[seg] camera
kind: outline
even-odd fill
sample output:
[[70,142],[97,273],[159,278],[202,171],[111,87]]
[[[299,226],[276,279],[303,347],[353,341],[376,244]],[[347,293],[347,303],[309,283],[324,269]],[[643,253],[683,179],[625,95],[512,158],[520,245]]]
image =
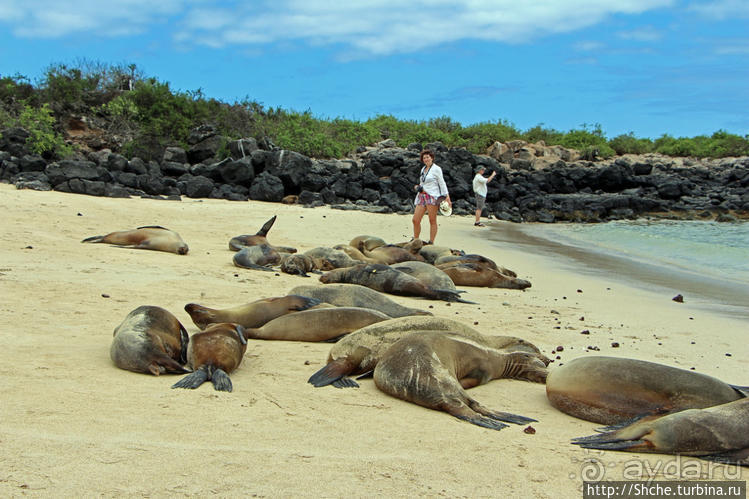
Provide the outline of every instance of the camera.
[[422,185],[418,185],[416,188],[416,192],[419,193],[421,193],[423,191],[423,187]]

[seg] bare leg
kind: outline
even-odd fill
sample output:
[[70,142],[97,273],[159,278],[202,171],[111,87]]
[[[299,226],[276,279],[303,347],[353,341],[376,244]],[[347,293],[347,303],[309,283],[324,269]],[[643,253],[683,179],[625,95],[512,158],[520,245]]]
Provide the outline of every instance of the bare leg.
[[480,218],[482,211],[483,210],[476,209],[475,212],[475,221],[476,223],[480,223]]
[[414,208],[414,213],[412,221],[413,223],[413,229],[414,239],[418,239],[420,234],[421,228],[421,221],[426,210],[426,206],[422,205],[416,205]]
[[430,242],[434,243],[438,228],[437,221],[438,205],[427,205],[427,212],[430,224]]

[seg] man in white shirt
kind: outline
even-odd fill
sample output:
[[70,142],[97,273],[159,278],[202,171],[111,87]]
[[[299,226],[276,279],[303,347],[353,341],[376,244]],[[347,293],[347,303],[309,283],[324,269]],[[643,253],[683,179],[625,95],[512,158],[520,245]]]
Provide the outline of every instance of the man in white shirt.
[[482,177],[485,170],[485,166],[479,166],[477,169],[476,174],[473,180],[473,190],[475,194],[476,209],[475,212],[475,221],[474,226],[481,227],[485,226],[480,221],[480,217],[483,210],[487,193],[487,183],[495,177],[497,171],[493,171],[488,178]]

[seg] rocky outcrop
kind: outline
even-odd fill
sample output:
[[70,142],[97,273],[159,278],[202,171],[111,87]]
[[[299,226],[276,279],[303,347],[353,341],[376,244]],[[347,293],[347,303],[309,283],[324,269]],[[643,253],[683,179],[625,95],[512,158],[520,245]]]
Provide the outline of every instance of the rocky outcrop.
[[[375,212],[410,212],[420,169],[419,154],[421,143],[399,149],[393,141],[384,141],[373,147],[361,147],[351,159],[319,160],[273,146],[270,140],[241,139],[232,141],[218,135],[213,127],[206,126],[195,129],[190,136],[189,148],[167,147],[160,162],[125,157],[104,148],[59,161],[51,161],[29,152],[26,146],[27,133],[22,129],[5,130],[0,137],[0,180],[24,188],[116,197],[139,196],[178,199],[182,196],[193,198],[251,199],[272,202],[295,200],[308,206],[331,205],[344,209],[360,209]],[[499,219],[515,221],[583,221],[592,222],[652,215],[689,218],[749,218],[749,158],[699,159],[674,158],[657,155],[625,156],[598,162],[581,160],[577,151],[538,143],[516,141],[492,144],[485,155],[475,155],[463,149],[450,149],[439,143],[423,145],[434,151],[451,193],[455,214],[473,213],[472,179],[477,165],[498,173],[490,184],[485,211]]]

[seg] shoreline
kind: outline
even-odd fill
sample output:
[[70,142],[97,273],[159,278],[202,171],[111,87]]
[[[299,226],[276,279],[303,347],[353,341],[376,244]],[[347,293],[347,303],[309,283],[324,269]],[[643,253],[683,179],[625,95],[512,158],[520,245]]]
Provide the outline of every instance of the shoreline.
[[491,239],[504,244],[510,243],[518,245],[526,251],[549,257],[554,260],[555,264],[568,271],[580,272],[603,279],[610,279],[614,282],[621,282],[642,290],[652,290],[664,295],[671,293],[671,297],[682,294],[685,300],[693,300],[698,307],[719,314],[724,314],[737,319],[749,320],[749,286],[731,280],[722,280],[717,277],[687,271],[670,266],[662,266],[637,260],[620,253],[608,252],[603,248],[593,246],[583,247],[570,241],[561,241],[542,224],[519,224],[492,221],[489,226]]
[[[137,198],[118,199],[25,190],[1,184],[0,206],[6,218],[0,237],[0,282],[5,296],[0,311],[5,360],[0,369],[4,383],[0,433],[3,449],[0,492],[4,497],[31,496],[76,497],[82,495],[167,497],[182,496],[301,496],[334,497],[367,496],[528,497],[579,498],[591,455],[604,464],[602,480],[633,479],[624,467],[639,464],[642,480],[692,478],[712,480],[749,478],[749,469],[668,455],[607,452],[591,454],[569,442],[574,438],[593,434],[598,425],[565,415],[549,405],[543,384],[501,379],[471,389],[469,394],[487,408],[533,417],[535,434],[516,424],[497,432],[385,395],[367,378],[356,389],[314,388],[306,380],[326,363],[331,343],[251,340],[241,366],[231,374],[233,393],[216,392],[208,383],[197,390],[170,390],[180,376],[153,376],[118,370],[108,357],[114,328],[138,305],[158,305],[172,312],[192,335],[198,331],[182,307],[189,301],[220,309],[286,293],[300,284],[315,284],[317,279],[234,267],[227,240],[236,235],[254,233],[272,216],[279,216],[267,239],[273,244],[298,247],[299,251],[346,242],[359,235],[371,234],[395,243],[411,237],[411,216],[216,199],[172,201]],[[745,322],[698,308],[692,299],[679,305],[668,296],[566,269],[551,258],[529,252],[517,244],[497,244],[467,216],[439,217],[438,244],[485,255],[533,282],[527,291],[464,287],[469,304],[390,296],[397,303],[463,322],[486,334],[520,336],[554,359],[549,369],[578,356],[606,355],[647,360],[698,371],[737,385],[749,385]],[[187,255],[119,248],[103,244],[81,244],[82,238],[145,225],[161,225],[178,232],[191,248]],[[692,475],[671,475],[676,463]]]

